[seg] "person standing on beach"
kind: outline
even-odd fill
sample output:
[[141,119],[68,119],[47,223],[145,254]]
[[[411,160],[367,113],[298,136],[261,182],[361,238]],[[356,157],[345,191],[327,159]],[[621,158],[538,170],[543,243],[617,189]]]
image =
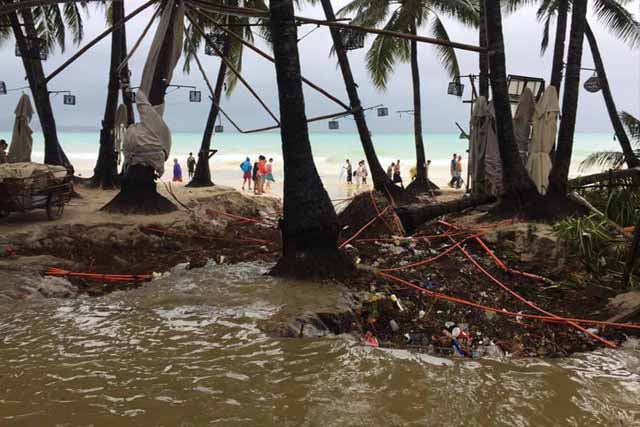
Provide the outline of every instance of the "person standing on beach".
[[263,194],[265,192],[264,190],[264,186],[267,173],[266,164],[266,160],[265,156],[261,155],[259,156],[258,169],[257,177],[258,179],[258,184],[259,194]]
[[429,180],[429,170],[431,163],[431,159],[427,160],[425,167],[425,173],[427,181]]
[[393,177],[392,182],[395,183],[400,183],[401,187],[403,186],[401,175],[400,162],[399,158],[396,162],[393,173]]
[[182,182],[182,170],[177,158],[174,158],[173,175],[173,182]]
[[240,168],[243,174],[243,178],[242,189],[244,192],[245,188],[245,184],[248,184],[248,190],[251,191],[252,173],[252,167],[249,156],[248,158],[247,156],[245,160],[240,164]]
[[196,161],[191,152],[190,151],[187,161],[189,179],[192,179],[195,171]]
[[346,171],[346,176],[347,184],[352,184],[353,173],[352,166],[349,159],[346,159],[346,163],[343,167],[343,171]]
[[368,171],[366,167],[366,164],[364,160],[363,160],[359,163],[361,163],[361,181],[362,185],[367,185]]
[[265,179],[266,185],[266,189],[269,193],[271,190],[271,183],[272,183],[276,182],[273,176],[273,158],[269,158],[269,160],[267,164],[266,165],[266,175]]
[[257,160],[253,166],[252,174],[252,178],[254,186],[254,194],[258,194],[258,189],[259,191],[258,184],[258,172],[259,168]]
[[458,155],[457,160],[455,168],[455,172],[456,188],[459,189],[461,188],[463,182],[462,175],[463,170],[462,165],[462,156]]
[[450,171],[451,179],[449,183],[450,188],[451,187],[455,186],[456,176],[457,154],[455,152],[452,159],[450,163]]
[[393,162],[392,162],[387,169],[387,175],[390,180],[392,180],[393,176],[393,172],[395,167],[395,163]]
[[7,142],[3,139],[0,139],[0,164],[7,163],[8,163],[8,155],[6,151],[6,150],[8,146]]

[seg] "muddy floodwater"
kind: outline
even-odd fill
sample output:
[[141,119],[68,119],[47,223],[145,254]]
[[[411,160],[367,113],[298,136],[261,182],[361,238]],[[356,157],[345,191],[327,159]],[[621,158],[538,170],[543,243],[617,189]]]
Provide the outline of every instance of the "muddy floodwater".
[[640,426],[640,348],[632,340],[620,351],[605,350],[558,360],[447,360],[401,350],[382,350],[364,346],[350,335],[319,338],[278,338],[264,332],[264,325],[304,310],[322,310],[336,304],[342,292],[338,287],[286,282],[262,276],[266,267],[249,264],[223,267],[211,265],[199,270],[180,270],[133,291],[114,293],[102,298],[58,299],[21,302],[0,308],[0,426],[437,426],[565,426]]

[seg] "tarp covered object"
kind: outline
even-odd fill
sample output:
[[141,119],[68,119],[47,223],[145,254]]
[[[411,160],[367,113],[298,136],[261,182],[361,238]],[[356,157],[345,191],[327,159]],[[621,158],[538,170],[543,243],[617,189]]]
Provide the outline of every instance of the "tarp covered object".
[[[170,155],[171,145],[171,132],[162,118],[164,110],[164,104],[152,106],[147,97],[151,90],[159,58],[170,55],[169,64],[165,71],[165,81],[167,85],[170,83],[174,69],[180,57],[182,48],[182,38],[184,31],[184,3],[180,2],[176,5],[175,0],[167,0],[144,66],[140,88],[136,94],[136,102],[141,121],[129,127],[125,134],[123,150],[125,154],[125,167],[140,165],[153,167],[160,177],[164,172],[164,164]],[[163,51],[162,46],[170,26],[173,26],[172,31],[174,38],[171,51]]]
[[499,195],[502,190],[502,168],[497,136],[496,127],[495,111],[492,101],[488,105],[488,123],[486,139],[485,168],[487,187],[488,193],[495,195]]
[[550,153],[555,143],[557,128],[557,122],[560,109],[558,99],[557,92],[554,86],[549,86],[545,91],[542,97],[536,105],[533,124],[533,133],[529,149],[529,155],[527,163],[527,170],[531,178],[534,182],[540,194],[545,194],[548,186],[549,176],[552,165]]
[[33,140],[32,139],[32,131],[29,125],[34,112],[31,103],[30,98],[24,93],[20,98],[15,111],[15,120],[11,142],[9,147],[8,158],[10,163],[23,162],[31,162],[31,157]]
[[62,181],[67,176],[68,171],[64,166],[54,165],[48,165],[29,162],[20,162],[18,163],[10,163],[0,164],[0,183],[9,178],[18,179],[27,179],[46,174],[48,179],[58,182]]
[[526,154],[528,151],[531,132],[531,126],[535,109],[535,100],[532,91],[527,87],[521,95],[513,120],[513,125],[514,135],[518,150],[523,158],[523,162],[526,158]]
[[140,122],[129,127],[126,131],[123,148],[125,155],[125,167],[137,165],[152,166],[160,177],[164,172],[164,165],[166,160],[169,156],[171,148],[171,134],[169,129],[162,118],[162,109],[163,105],[153,107],[149,102],[146,95],[139,89],[136,95],[136,104],[140,117]]
[[493,132],[489,118],[489,110],[487,101],[484,96],[480,96],[475,100],[472,111],[470,123],[470,159],[472,190],[475,193],[482,193],[486,191],[486,171],[485,162],[487,143],[487,136],[489,132]]
[[120,104],[116,112],[113,134],[114,135],[115,151],[117,152],[121,152],[124,139],[128,125],[128,121],[127,108],[124,104]]

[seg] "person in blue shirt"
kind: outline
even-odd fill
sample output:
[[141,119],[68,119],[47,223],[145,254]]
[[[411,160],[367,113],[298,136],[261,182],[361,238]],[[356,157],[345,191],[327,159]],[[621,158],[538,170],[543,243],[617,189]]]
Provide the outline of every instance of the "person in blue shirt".
[[249,156],[247,157],[245,161],[240,164],[240,167],[243,173],[243,180],[242,189],[244,192],[245,188],[245,184],[248,184],[248,190],[251,191],[252,173],[252,167]]

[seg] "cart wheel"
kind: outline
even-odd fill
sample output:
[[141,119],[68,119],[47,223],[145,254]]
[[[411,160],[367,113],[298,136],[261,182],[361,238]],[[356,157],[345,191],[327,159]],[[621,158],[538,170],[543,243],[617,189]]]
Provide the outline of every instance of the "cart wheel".
[[61,217],[63,213],[64,209],[64,199],[60,197],[53,194],[49,194],[47,201],[46,210],[49,220],[54,220]]

